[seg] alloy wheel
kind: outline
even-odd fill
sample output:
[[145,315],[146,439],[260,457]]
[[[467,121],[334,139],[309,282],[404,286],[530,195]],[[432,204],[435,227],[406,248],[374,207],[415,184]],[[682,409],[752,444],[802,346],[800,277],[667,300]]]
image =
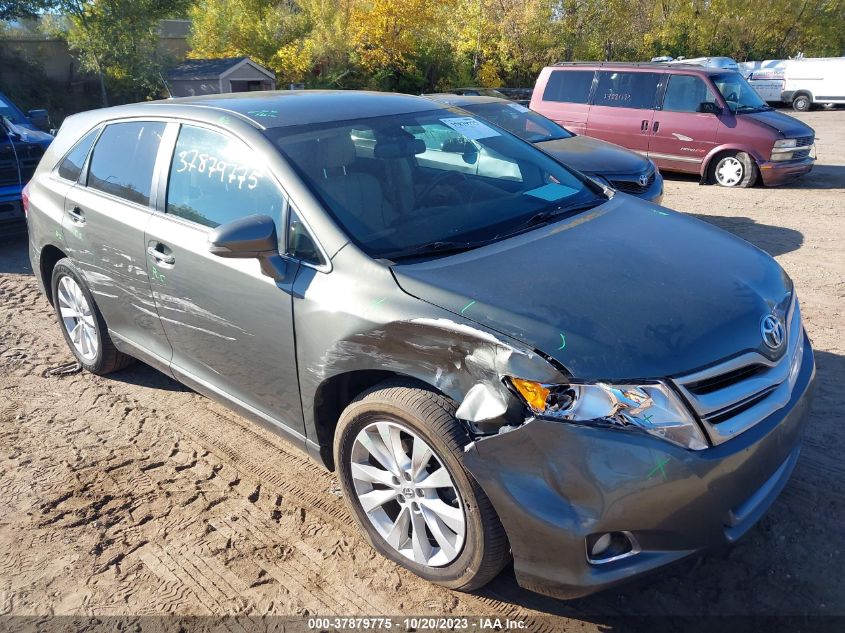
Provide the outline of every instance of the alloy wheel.
[[730,156],[720,161],[715,171],[716,178],[719,184],[725,186],[735,186],[742,180],[744,173],[744,166],[736,157]]
[[74,347],[79,355],[88,362],[96,359],[99,347],[95,318],[87,300],[79,284],[71,276],[63,276],[59,281],[57,288],[58,302],[62,323]]
[[462,500],[451,475],[429,444],[409,429],[393,421],[384,420],[371,423],[362,429],[355,438],[351,453],[351,474],[357,499],[372,525],[390,547],[403,556],[419,564],[434,567],[448,565],[460,555],[466,536],[466,519]]

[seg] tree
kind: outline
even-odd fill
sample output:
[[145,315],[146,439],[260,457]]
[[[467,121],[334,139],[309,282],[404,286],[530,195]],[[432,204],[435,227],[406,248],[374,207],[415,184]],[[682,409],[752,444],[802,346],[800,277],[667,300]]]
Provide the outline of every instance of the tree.
[[24,18],[30,18],[35,16],[40,12],[50,7],[53,3],[48,0],[2,0],[0,3],[0,21],[9,21]]

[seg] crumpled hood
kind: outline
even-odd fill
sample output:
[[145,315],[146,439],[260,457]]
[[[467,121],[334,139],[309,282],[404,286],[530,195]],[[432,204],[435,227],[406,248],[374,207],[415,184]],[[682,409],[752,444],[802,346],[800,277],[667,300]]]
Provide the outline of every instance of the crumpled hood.
[[773,110],[760,112],[743,114],[736,115],[745,119],[749,119],[782,133],[785,138],[792,138],[815,135],[813,128],[793,117],[777,111]]
[[646,158],[632,151],[605,141],[584,136],[574,136],[570,138],[535,143],[536,147],[549,154],[557,160],[570,167],[587,174],[620,174],[639,173],[644,171],[648,168],[649,162]]
[[656,378],[686,373],[750,349],[774,358],[762,342],[760,320],[774,308],[785,312],[791,292],[791,280],[771,257],[740,239],[706,223],[624,195],[618,195],[600,207],[516,237],[471,251],[424,262],[393,266],[396,281],[407,293],[512,337],[560,361],[575,377],[595,379]]

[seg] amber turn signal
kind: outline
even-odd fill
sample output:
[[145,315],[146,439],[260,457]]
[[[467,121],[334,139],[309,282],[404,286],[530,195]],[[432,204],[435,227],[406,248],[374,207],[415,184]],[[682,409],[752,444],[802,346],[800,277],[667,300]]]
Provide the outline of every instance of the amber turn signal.
[[536,413],[541,413],[545,411],[546,407],[546,403],[550,390],[537,382],[520,379],[512,378],[511,383],[532,410]]

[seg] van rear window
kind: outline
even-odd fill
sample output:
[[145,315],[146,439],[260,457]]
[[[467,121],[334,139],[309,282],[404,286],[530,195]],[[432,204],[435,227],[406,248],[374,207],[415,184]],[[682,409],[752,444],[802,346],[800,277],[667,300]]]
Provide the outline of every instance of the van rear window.
[[552,72],[547,83],[543,96],[544,101],[587,104],[595,71],[569,70],[557,70]]

